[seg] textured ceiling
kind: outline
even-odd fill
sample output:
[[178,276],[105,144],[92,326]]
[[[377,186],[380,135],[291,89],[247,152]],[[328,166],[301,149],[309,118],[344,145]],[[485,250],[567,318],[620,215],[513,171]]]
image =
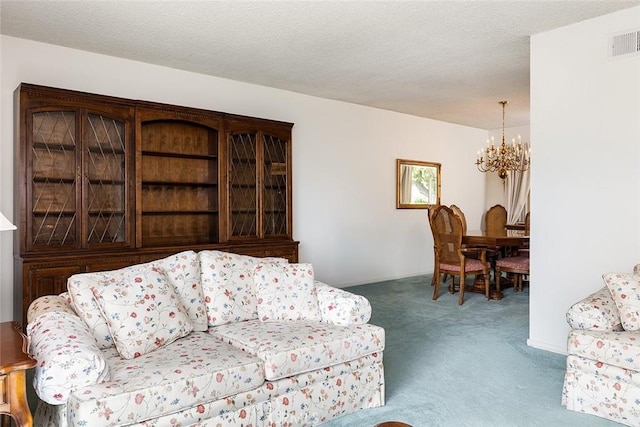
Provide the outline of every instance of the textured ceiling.
[[2,34],[267,86],[486,129],[495,129],[501,126],[500,100],[509,100],[506,127],[529,124],[529,39],[531,35],[640,4],[640,0],[498,1],[26,1],[1,0],[0,5],[0,30]]

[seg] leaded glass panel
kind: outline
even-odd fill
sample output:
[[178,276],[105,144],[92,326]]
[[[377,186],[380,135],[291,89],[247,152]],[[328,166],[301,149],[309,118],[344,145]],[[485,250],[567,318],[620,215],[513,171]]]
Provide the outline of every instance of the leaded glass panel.
[[77,149],[76,128],[76,113],[72,111],[34,112],[32,119],[33,144],[31,154],[32,177],[31,182],[31,244],[36,245],[61,246],[72,246],[78,243],[77,229],[76,194]]
[[237,133],[230,136],[230,193],[229,198],[231,205],[231,236],[257,236],[257,191],[256,184],[257,180],[256,157],[256,133]]
[[263,195],[264,217],[264,235],[287,235],[287,178],[287,141],[277,137],[269,135],[263,135],[264,151],[264,178]]
[[92,244],[99,243],[121,242],[125,241],[125,199],[126,195],[125,178],[125,143],[124,136],[125,126],[124,122],[101,115],[89,113],[88,118],[86,161],[88,178],[87,188],[88,230],[87,241]]

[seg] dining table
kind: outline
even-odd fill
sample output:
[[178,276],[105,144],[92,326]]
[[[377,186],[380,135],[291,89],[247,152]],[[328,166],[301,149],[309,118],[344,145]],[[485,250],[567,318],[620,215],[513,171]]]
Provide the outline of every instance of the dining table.
[[[514,249],[521,248],[528,246],[529,240],[529,232],[525,230],[511,229],[505,229],[503,230],[494,230],[490,231],[484,230],[468,230],[463,236],[462,243],[467,246],[479,246],[497,248],[499,249],[504,248]],[[476,278],[473,287],[465,288],[472,292],[485,293],[484,286],[484,280],[481,278]],[[500,300],[503,296],[502,292],[494,288],[490,293],[491,299]],[[508,283],[507,281],[503,282],[501,280],[501,284]],[[495,280],[491,283],[495,284]]]
[[529,234],[526,230],[510,229],[506,229],[502,230],[494,230],[490,231],[484,230],[469,230],[463,235],[462,242],[465,245],[482,245],[500,247],[523,247],[527,245],[529,241]]

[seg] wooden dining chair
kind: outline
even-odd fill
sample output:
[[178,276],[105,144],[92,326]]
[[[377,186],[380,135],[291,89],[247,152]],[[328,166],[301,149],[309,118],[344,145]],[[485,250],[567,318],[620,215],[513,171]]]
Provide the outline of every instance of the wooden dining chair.
[[[431,207],[427,209],[427,214],[429,223],[433,238],[434,244],[434,266],[437,262],[437,256],[435,242],[436,237],[435,236],[433,218],[436,206]],[[434,286],[436,281],[436,275],[434,274],[433,273],[431,282],[431,286]],[[448,275],[444,274],[443,281],[447,282],[446,281]]]
[[[433,220],[433,215],[435,211],[435,207],[429,207],[427,210],[427,215],[430,228],[432,233],[434,244],[434,266],[437,262],[437,259],[435,241],[435,234]],[[433,274],[431,282],[431,286],[434,286],[435,284],[436,279],[435,274]]]
[[514,292],[522,291],[523,276],[529,276],[529,268],[530,264],[528,256],[517,255],[519,256],[512,256],[499,259],[496,263],[495,279],[497,292],[500,292],[502,273],[510,273],[513,279],[514,287]]
[[[466,275],[475,275],[482,274],[484,279],[486,299],[490,299],[489,278],[489,266],[486,260],[486,252],[484,248],[465,249],[462,245],[463,232],[461,219],[448,206],[440,206],[435,209],[432,218],[436,256],[434,270],[435,282],[433,300],[438,300],[442,275],[447,274],[453,276],[449,288],[450,293],[455,293],[455,284],[453,277],[459,277],[459,289],[458,304],[463,305],[466,279]],[[465,255],[471,250],[478,258],[471,258]]]
[[486,213],[485,216],[485,230],[489,232],[496,231],[502,231],[506,229],[507,219],[507,212],[505,207],[499,204],[492,206]]
[[451,210],[458,216],[460,217],[462,224],[463,230],[463,234],[466,234],[467,230],[467,224],[466,217],[464,213],[461,208],[454,204],[453,204],[451,205],[450,206]]

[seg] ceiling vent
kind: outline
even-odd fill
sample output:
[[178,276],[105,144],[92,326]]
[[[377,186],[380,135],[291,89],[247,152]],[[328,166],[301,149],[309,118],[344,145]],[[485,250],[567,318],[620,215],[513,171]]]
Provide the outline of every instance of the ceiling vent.
[[609,41],[609,49],[610,57],[618,57],[640,53],[640,30],[634,30],[634,31],[613,35]]

